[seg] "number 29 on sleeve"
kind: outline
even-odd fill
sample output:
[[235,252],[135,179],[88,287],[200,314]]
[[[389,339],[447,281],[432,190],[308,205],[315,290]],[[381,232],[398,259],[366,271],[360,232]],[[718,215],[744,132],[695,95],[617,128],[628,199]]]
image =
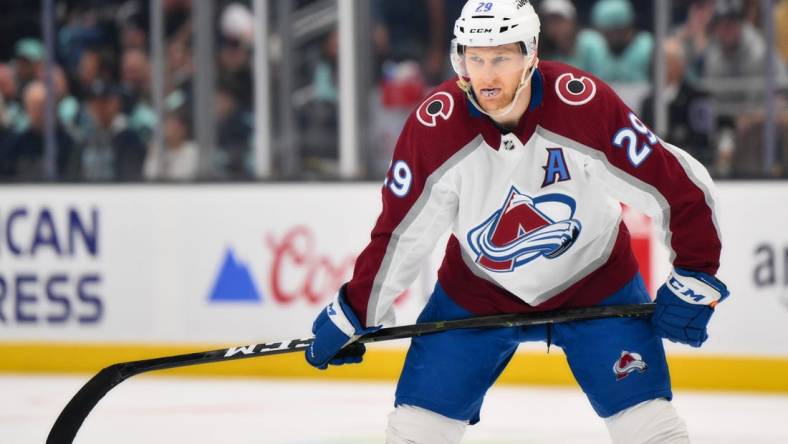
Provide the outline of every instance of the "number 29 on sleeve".
[[395,162],[394,162],[390,170],[390,175],[387,175],[384,184],[394,195],[400,198],[403,198],[407,196],[411,188],[413,177],[411,170],[407,163],[404,161],[400,160]]

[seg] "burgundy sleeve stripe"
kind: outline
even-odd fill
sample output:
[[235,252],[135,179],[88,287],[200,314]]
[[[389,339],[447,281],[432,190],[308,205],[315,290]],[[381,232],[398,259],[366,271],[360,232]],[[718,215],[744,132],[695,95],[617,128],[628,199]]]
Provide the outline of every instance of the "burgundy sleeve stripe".
[[711,211],[711,218],[717,234],[718,240],[722,241],[722,232],[718,221],[716,203],[712,192],[708,185],[712,180],[706,169],[696,160],[695,160],[688,154],[676,146],[659,139],[662,145],[678,162],[682,167],[685,173],[695,186],[703,192],[706,204]]

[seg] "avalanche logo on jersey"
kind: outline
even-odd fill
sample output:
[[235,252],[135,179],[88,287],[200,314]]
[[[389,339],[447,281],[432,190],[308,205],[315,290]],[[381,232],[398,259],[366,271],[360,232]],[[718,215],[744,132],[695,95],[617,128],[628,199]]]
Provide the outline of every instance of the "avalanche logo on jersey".
[[561,194],[549,194],[532,198],[519,192],[516,187],[512,186],[503,205],[481,224],[470,230],[467,236],[468,242],[476,256],[476,262],[488,270],[495,272],[509,272],[542,256],[552,260],[561,255],[571,247],[580,235],[582,225],[574,216],[576,203],[571,197]]
[[647,364],[643,360],[641,355],[637,353],[625,351],[623,351],[620,357],[613,366],[613,370],[616,375],[616,380],[618,381],[623,379],[631,373],[637,371],[641,373],[645,372],[647,368]]

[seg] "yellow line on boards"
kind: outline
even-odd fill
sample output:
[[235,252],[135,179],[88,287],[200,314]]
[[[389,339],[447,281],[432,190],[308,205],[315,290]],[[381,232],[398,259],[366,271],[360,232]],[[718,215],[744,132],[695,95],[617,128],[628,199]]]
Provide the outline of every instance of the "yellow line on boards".
[[[12,373],[69,373],[92,374],[111,364],[222,348],[222,346],[170,346],[129,344],[0,343],[0,372]],[[673,388],[680,389],[751,391],[773,393],[788,393],[788,358],[694,354],[690,355],[670,354],[669,359]],[[295,378],[317,378],[395,381],[401,370],[405,354],[403,349],[369,349],[363,365],[347,365],[323,371],[316,370],[306,364],[301,353],[295,353],[188,367],[155,372],[153,374],[236,377]],[[499,380],[500,384],[521,385],[548,385],[559,386],[576,385],[562,352],[550,353],[527,351],[516,354]]]

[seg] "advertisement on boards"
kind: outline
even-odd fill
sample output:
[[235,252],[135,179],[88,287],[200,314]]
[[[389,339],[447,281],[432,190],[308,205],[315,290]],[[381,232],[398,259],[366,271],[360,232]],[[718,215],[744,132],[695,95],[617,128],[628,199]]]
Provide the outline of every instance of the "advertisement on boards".
[[[380,207],[379,189],[368,184],[309,186],[296,185],[192,187],[18,187],[0,192],[0,233],[0,340],[200,342],[252,341],[308,336],[316,313],[332,299],[340,285],[351,277],[355,259],[367,243]],[[419,280],[395,304],[401,322],[413,322],[424,302],[424,286]]]
[[[351,277],[355,259],[366,245],[381,205],[379,184],[268,185],[220,186],[17,187],[0,190],[0,341],[202,343],[255,342],[308,336],[316,313],[333,297],[337,288]],[[788,356],[788,233],[783,226],[788,219],[788,185],[768,183],[722,183],[719,187],[718,205],[724,246],[719,276],[731,289],[731,297],[719,306],[710,326],[710,338],[698,353],[779,356]],[[626,208],[624,218],[632,235],[632,244],[649,288],[655,292],[670,271],[667,251],[655,235],[651,220]],[[421,275],[396,303],[399,324],[414,322],[431,289],[445,244],[445,236],[423,265]]]

